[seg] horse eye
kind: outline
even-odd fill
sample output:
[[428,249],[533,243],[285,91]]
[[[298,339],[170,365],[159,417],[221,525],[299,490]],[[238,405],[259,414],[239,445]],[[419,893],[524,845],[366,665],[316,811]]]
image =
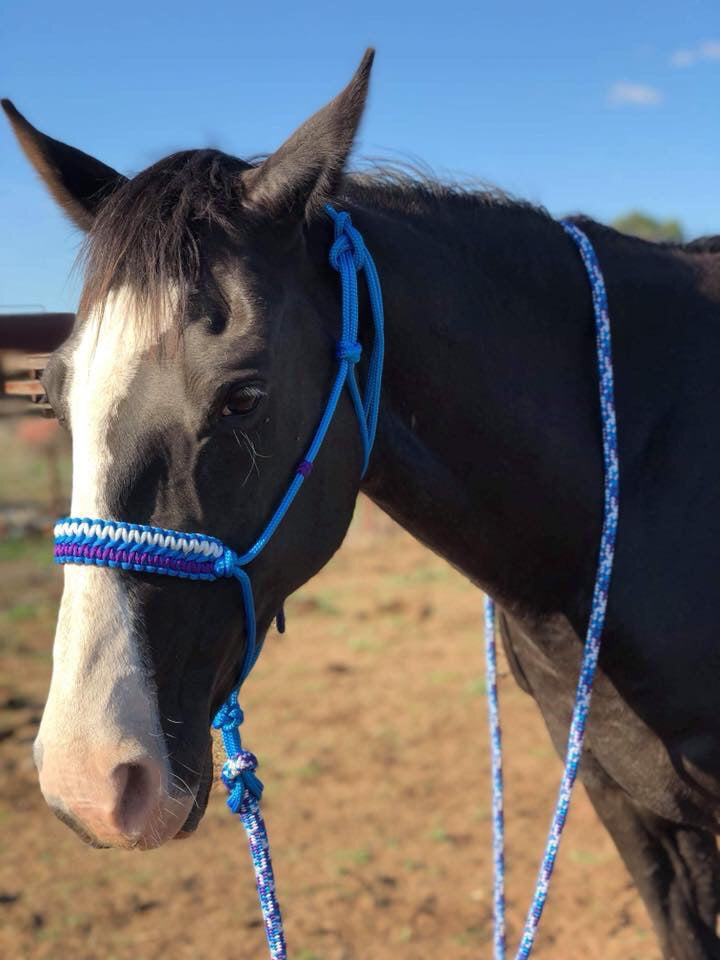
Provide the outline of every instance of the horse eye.
[[237,416],[247,415],[255,410],[261,399],[262,395],[260,391],[257,387],[247,386],[233,388],[226,398],[221,414],[222,417]]

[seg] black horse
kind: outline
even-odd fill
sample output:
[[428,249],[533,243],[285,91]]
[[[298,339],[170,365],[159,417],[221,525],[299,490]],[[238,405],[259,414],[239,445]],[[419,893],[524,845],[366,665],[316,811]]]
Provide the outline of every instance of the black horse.
[[[75,464],[72,513],[213,533],[241,552],[254,540],[278,500],[316,423],[333,375],[339,311],[337,277],[326,261],[332,233],[323,202],[349,211],[375,257],[383,281],[387,320],[386,364],[378,438],[362,489],[397,521],[498,600],[503,639],[516,679],[538,702],[556,748],[564,748],[598,551],[602,504],[602,469],[592,307],[588,283],[575,247],[556,221],[534,206],[391,173],[343,173],[365,102],[371,59],[368,54],[348,87],[263,162],[247,163],[211,149],[173,154],[131,179],[36,130],[6,101],[5,110],[28,157],[70,217],[88,232],[85,285],[76,329],[51,360],[45,383],[54,408],[72,430]],[[713,240],[684,246],[648,244],[582,219],[605,272],[613,330],[621,472],[621,518],[604,644],[582,766],[583,782],[647,904],[666,957],[681,960],[720,958],[715,926],[720,890],[716,841],[720,795],[720,653],[714,596],[720,561],[720,445],[715,415],[720,407],[720,265]],[[211,768],[209,719],[232,685],[244,649],[242,604],[233,583],[199,584],[93,568],[68,568],[56,639],[54,676],[36,747],[42,789],[56,812],[94,843],[148,847],[192,829],[207,798]],[[312,476],[266,551],[251,567],[262,639],[283,599],[324,565],[343,540],[359,488],[360,444],[351,404],[345,397]]]

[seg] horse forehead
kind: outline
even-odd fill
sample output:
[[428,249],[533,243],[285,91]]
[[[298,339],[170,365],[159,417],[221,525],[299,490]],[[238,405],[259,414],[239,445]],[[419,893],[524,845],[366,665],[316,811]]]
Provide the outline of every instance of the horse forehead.
[[150,334],[147,326],[139,322],[134,299],[129,290],[122,288],[110,296],[104,308],[90,313],[81,329],[70,358],[70,384],[68,398],[73,440],[73,512],[77,515],[103,515],[107,502],[106,490],[113,474],[114,458],[110,440],[112,424],[125,400],[131,393],[141,364],[149,362],[172,323],[172,312],[155,320]]
[[70,356],[73,381],[82,384],[90,382],[103,384],[107,396],[111,397],[115,391],[124,391],[143,358],[154,353],[173,324],[172,296],[167,296],[169,307],[153,320],[152,324],[143,323],[138,310],[136,299],[128,288],[123,287],[111,294],[103,307],[91,311],[80,330]]

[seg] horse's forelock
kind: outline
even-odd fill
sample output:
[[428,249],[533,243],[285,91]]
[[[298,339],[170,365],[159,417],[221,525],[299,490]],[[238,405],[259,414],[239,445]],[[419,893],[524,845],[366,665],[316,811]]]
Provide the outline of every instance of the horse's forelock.
[[82,318],[103,317],[111,293],[121,287],[132,306],[127,319],[157,340],[170,312],[176,320],[182,317],[189,297],[199,280],[204,254],[200,249],[204,238],[214,232],[236,240],[241,232],[242,173],[252,165],[216,150],[193,150],[173,154],[129,180],[104,202],[81,251],[85,280],[78,313]]

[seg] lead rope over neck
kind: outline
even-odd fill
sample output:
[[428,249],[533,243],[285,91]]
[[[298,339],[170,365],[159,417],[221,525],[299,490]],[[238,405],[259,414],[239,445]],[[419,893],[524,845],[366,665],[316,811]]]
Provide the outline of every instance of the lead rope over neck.
[[[246,645],[240,674],[234,689],[213,720],[213,727],[221,732],[227,758],[220,775],[228,791],[227,804],[231,811],[239,816],[247,834],[271,960],[288,960],[280,909],[275,893],[275,883],[265,823],[259,809],[263,786],[256,774],[257,757],[242,747],[240,729],[244,716],[237,700],[239,689],[251,670],[259,654],[252,582],[246,568],[258,557],[278,527],[310,473],[346,386],[358,421],[362,449],[361,476],[365,474],[374,442],[378,419],[384,348],[384,323],[382,293],[376,267],[360,233],[353,227],[349,214],[327,205],[325,209],[334,224],[334,239],[328,256],[331,267],[341,275],[341,335],[335,347],[337,369],[328,400],[308,447],[274,513],[255,542],[244,554],[239,554],[214,537],[137,524],[99,519],[66,518],[55,524],[55,562],[89,564],[198,580],[237,579],[244,603]],[[368,363],[364,396],[360,391],[356,370],[363,352],[357,336],[359,307],[357,273],[364,272],[373,320],[373,341]],[[279,630],[284,631],[285,619],[282,607],[277,618]]]
[[[595,324],[604,475],[603,522],[596,577],[580,672],[568,737],[564,770],[531,905],[528,912],[516,960],[527,960],[532,950],[548,892],[584,745],[585,732],[604,625],[612,570],[619,513],[619,469],[610,322],[606,290],[600,265],[590,240],[575,224],[563,220],[562,227],[576,244],[590,283]],[[494,887],[494,960],[506,960],[505,898],[504,812],[501,732],[496,674],[495,627],[496,611],[494,601],[488,597],[485,603],[485,641],[492,780]]]

